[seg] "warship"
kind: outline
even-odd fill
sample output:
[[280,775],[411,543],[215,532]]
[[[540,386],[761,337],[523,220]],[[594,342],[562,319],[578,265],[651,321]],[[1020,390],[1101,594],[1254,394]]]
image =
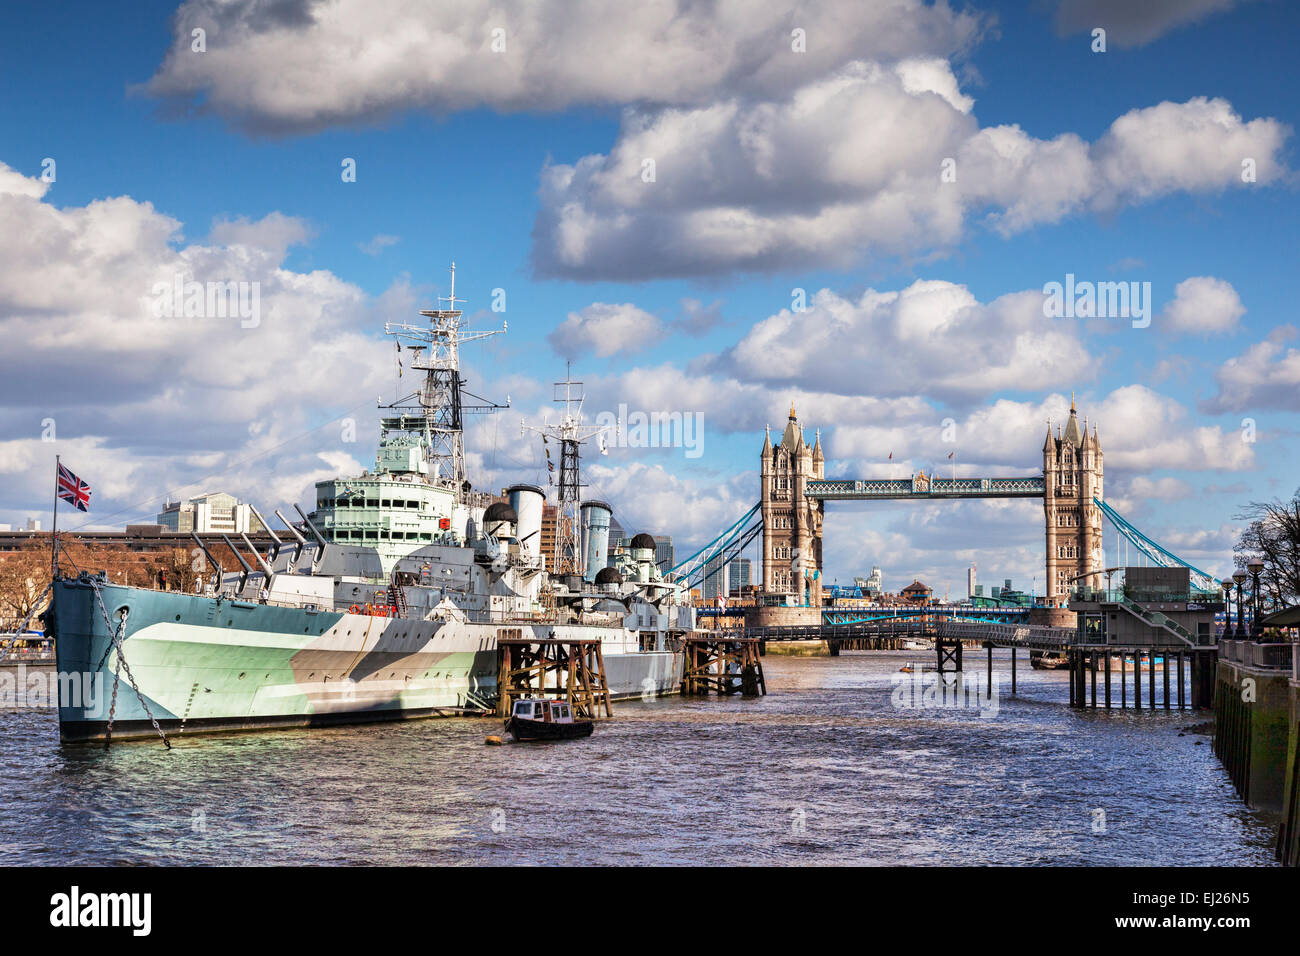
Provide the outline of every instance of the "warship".
[[562,449],[555,547],[542,553],[543,488],[518,483],[496,497],[474,489],[466,473],[462,416],[502,408],[465,391],[458,358],[461,344],[506,330],[469,331],[456,303],[454,263],[449,307],[420,312],[428,324],[386,323],[384,332],[396,340],[399,367],[424,372],[417,391],[382,409],[374,470],[316,483],[316,508],[293,522],[274,510],[285,529],[278,534],[252,509],[274,543],[262,554],[244,533],[242,545],[225,537],[241,568],[225,572],[197,534],[193,538],[206,557],[205,572],[193,593],[114,584],[103,573],[55,574],[46,631],[54,636],[60,681],[59,722],[64,741],[324,725],[494,712],[498,699],[498,640],[598,640],[611,699],[675,694],[682,678],[681,640],[696,626],[688,591],[658,570],[653,537],[640,533],[608,562],[609,505],[579,499],[579,446],[591,435],[567,381],[563,420],[542,432]]

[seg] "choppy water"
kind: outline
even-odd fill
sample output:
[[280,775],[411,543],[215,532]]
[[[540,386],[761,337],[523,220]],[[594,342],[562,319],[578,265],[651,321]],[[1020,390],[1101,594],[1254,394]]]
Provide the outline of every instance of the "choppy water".
[[891,705],[891,680],[904,658],[930,659],[919,653],[848,653],[838,658],[765,658],[769,696],[759,700],[678,698],[615,705],[617,717],[585,742],[484,747],[484,735],[500,731],[497,721],[466,719],[190,738],[165,751],[158,741],[61,748],[53,711],[0,711],[0,762],[5,782],[0,808],[0,864],[372,864],[583,863],[1271,865],[1272,828],[1237,799],[1205,736],[1178,732],[1205,717],[1190,712],[1082,714],[1069,710],[1065,672],[1032,672],[1021,658],[1019,698],[1002,698],[998,716],[982,719],[975,710],[899,711]]

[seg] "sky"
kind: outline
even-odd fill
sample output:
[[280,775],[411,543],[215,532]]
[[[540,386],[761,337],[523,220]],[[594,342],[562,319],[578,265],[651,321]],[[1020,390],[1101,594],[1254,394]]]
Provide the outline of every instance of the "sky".
[[[94,488],[88,514],[61,514],[62,528],[116,528],[153,518],[165,500],[221,489],[269,509],[314,502],[314,482],[373,467],[377,404],[407,393],[382,323],[413,319],[447,293],[450,263],[471,330],[508,329],[463,351],[470,390],[511,407],[469,423],[469,467],[480,488],[548,480],[541,444],[520,426],[556,417],[551,386],[570,368],[586,389],[585,417],[679,412],[700,431],[675,447],[586,448],[586,495],[610,501],[625,529],[673,535],[680,552],[708,541],[756,502],[764,426],[780,431],[793,404],[810,440],[820,430],[828,476],[1025,475],[1040,472],[1046,421],[1064,421],[1072,396],[1102,441],[1106,499],[1152,538],[1211,573],[1224,574],[1248,502],[1291,495],[1299,484],[1300,341],[1296,321],[1298,8],[1278,0],[1043,0],[987,4],[830,0],[821,3],[331,0],[6,4],[0,47],[0,523],[49,522],[55,454]],[[973,562],[983,582],[1043,588],[1042,502],[828,503],[824,577],[844,583],[880,564],[889,589],[919,579],[960,596]],[[1049,291],[1072,281],[1134,283],[1140,315],[1053,313]],[[175,282],[242,283],[248,315],[184,314],[167,291]],[[1107,563],[1121,557],[1106,526]]]

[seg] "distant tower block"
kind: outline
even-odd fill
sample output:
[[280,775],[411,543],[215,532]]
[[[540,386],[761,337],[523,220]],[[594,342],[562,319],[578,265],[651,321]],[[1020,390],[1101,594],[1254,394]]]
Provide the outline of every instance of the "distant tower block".
[[[1081,585],[1099,587],[1103,563],[1102,514],[1092,499],[1103,499],[1103,456],[1095,425],[1090,434],[1086,421],[1080,426],[1073,399],[1064,431],[1058,424],[1055,437],[1049,421],[1043,452],[1043,469],[1046,489],[1044,499],[1046,535],[1046,592],[1049,604],[1061,606],[1068,602],[1070,587]],[[1089,575],[1072,582],[1078,575]]]
[[818,433],[814,446],[808,446],[792,405],[781,441],[774,448],[768,430],[761,453],[761,511],[763,526],[763,548],[762,591],[768,594],[789,595],[795,604],[803,604],[805,596],[810,607],[821,607],[822,534],[824,503],[819,499],[805,498],[805,481],[824,478],[824,457]]

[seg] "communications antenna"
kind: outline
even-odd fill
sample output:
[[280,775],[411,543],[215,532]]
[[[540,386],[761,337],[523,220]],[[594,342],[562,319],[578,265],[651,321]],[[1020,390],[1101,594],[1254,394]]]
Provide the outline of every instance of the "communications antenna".
[[[409,368],[425,373],[424,381],[418,390],[389,405],[379,406],[390,413],[381,417],[381,439],[393,431],[419,435],[424,445],[431,483],[454,489],[458,500],[466,501],[470,493],[464,453],[463,416],[469,413],[485,413],[509,407],[509,399],[503,406],[464,390],[465,381],[460,374],[459,353],[461,344],[483,339],[506,331],[508,325],[504,321],[501,329],[468,332],[457,302],[466,301],[455,297],[455,265],[451,262],[450,296],[437,298],[439,305],[446,303],[447,307],[419,312],[430,321],[427,326],[385,322],[385,333],[396,338],[400,374],[402,349],[415,353]],[[468,404],[463,400],[466,394],[473,401]]]
[[[564,407],[560,422],[552,423],[547,419],[540,427],[527,425],[526,420],[521,420],[521,435],[530,430],[560,443],[561,453],[555,541],[552,572],[556,574],[585,574],[585,562],[581,547],[580,514],[581,495],[580,462],[580,446],[593,437],[601,436],[617,426],[583,425],[582,408],[585,398],[582,381],[572,381],[570,364],[566,362],[566,380],[554,383],[553,402]],[[553,468],[548,455],[548,471]]]

